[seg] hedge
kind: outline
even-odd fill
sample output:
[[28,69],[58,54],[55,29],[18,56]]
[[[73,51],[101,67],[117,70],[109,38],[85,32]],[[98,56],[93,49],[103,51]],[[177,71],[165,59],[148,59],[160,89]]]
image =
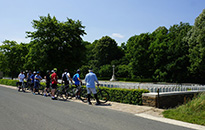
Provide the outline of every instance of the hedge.
[[17,80],[4,79],[0,79],[0,84],[8,85],[12,86],[16,86],[16,83],[19,81]]
[[[149,91],[145,89],[131,89],[117,88],[113,88],[101,87],[101,89],[104,89],[108,92],[110,97],[109,101],[113,101],[115,102],[131,104],[140,105],[142,104],[142,93],[149,93]],[[12,86],[16,86],[16,82],[18,82],[17,80],[1,79],[0,80],[0,84],[10,85]],[[45,85],[45,83],[43,83],[41,84]],[[83,87],[85,87],[84,85]]]
[[133,104],[138,105],[142,105],[142,93],[149,93],[149,91],[144,89],[131,89],[117,88],[113,88],[101,87],[101,89],[104,89],[109,93],[110,97],[109,101],[112,101],[122,103]]

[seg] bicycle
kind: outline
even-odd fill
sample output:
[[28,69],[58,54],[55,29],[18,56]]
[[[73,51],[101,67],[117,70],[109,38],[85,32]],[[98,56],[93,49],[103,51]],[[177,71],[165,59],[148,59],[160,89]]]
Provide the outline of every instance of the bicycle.
[[59,87],[56,89],[56,90],[55,94],[58,100],[59,99],[61,98],[67,100],[70,95],[68,92],[69,86],[70,85],[64,85],[66,86],[63,85]]
[[[57,89],[55,94],[58,99],[63,98],[61,99],[66,99],[67,101],[68,98],[71,99],[77,95],[75,94],[79,92],[79,88],[75,87],[77,86],[69,85],[63,85],[61,86]],[[79,99],[81,99],[80,97]]]
[[[96,92],[97,90],[97,95],[100,101],[100,103],[106,103],[110,98],[109,94],[105,89],[101,89],[98,85]],[[87,89],[86,88],[82,88],[81,91],[80,95],[80,99],[85,103],[87,103]],[[91,93],[91,99],[90,97],[91,102],[93,100],[95,100],[93,93],[92,95]]]
[[19,93],[21,88],[23,93],[24,91],[25,93],[25,86],[26,88],[25,82],[18,82],[16,83]]
[[38,90],[39,91],[40,89],[41,93],[42,94],[39,94],[43,96],[44,94],[44,90],[46,87],[46,86],[39,83]]

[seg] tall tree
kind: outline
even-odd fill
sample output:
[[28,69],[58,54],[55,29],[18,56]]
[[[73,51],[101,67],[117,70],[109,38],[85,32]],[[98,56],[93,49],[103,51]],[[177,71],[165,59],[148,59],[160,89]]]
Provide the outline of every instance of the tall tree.
[[166,78],[167,81],[176,82],[183,82],[187,81],[189,75],[188,71],[188,67],[190,64],[189,59],[187,55],[189,54],[188,51],[189,47],[187,42],[182,39],[187,35],[187,34],[191,27],[188,23],[183,23],[181,21],[179,25],[177,25],[177,24],[170,27],[168,35],[169,41],[167,53],[167,57],[168,63],[165,67],[168,74]]
[[94,66],[99,67],[103,65],[110,64],[111,64],[111,61],[116,60],[120,60],[118,59],[122,58],[123,54],[122,50],[118,47],[116,41],[109,37],[109,36],[105,36],[103,37],[97,41],[96,40],[95,46],[93,50],[94,56],[94,60],[96,61],[96,65]]
[[192,28],[189,32],[185,40],[187,40],[189,45],[189,56],[191,64],[189,68],[190,72],[192,73],[192,77],[199,81],[200,82],[204,82],[205,74],[205,8],[202,12],[195,20],[194,26]]
[[167,74],[167,73],[164,67],[168,62],[167,59],[168,39],[167,37],[168,31],[169,30],[165,27],[158,27],[151,35],[151,39],[152,39],[149,47],[150,59],[151,70],[153,78],[158,81],[164,81]]
[[0,62],[0,64],[2,71],[6,73],[7,75],[12,77],[12,78],[16,77],[16,76],[20,71],[24,69],[23,66],[25,62],[25,56],[28,52],[27,45],[22,43],[18,45],[16,41],[13,41],[5,40],[2,46],[0,46],[1,58],[3,61]]
[[131,68],[132,78],[146,78],[150,77],[151,71],[150,73],[150,68],[151,66],[149,62],[149,55],[148,49],[150,45],[150,34],[146,33],[144,34],[136,35],[130,38],[127,43],[126,48],[127,46],[126,52],[126,56],[130,61],[129,66],[130,64]]
[[69,70],[73,70],[79,68],[83,60],[84,56],[85,45],[83,44],[81,36],[85,34],[84,27],[79,20],[75,21],[71,19],[67,18],[67,22],[61,22],[57,20],[55,16],[51,17],[49,13],[48,16],[40,16],[40,20],[33,20],[32,24],[34,29],[37,31],[31,32],[27,32],[27,37],[30,37],[32,41],[30,43],[30,48],[29,52],[27,56],[27,61],[26,67],[31,66],[33,66],[33,69],[38,69],[42,70],[51,69],[54,67],[60,68],[58,69],[62,70],[68,68]]

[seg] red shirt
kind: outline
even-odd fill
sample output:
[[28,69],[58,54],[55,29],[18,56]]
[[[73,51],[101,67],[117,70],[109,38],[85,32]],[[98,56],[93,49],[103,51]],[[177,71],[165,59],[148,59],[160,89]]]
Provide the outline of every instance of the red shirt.
[[54,72],[51,76],[52,84],[57,84],[57,82],[58,78],[56,73]]

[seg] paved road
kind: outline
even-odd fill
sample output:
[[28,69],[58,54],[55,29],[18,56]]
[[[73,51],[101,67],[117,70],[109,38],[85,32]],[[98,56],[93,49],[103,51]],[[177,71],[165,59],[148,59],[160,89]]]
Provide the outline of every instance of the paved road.
[[86,104],[79,103],[66,101],[53,101],[49,98],[46,98],[39,95],[32,95],[31,93],[27,93],[17,92],[17,90],[6,88],[0,86],[0,129],[3,130],[38,130],[100,130],[190,130],[186,128],[173,125],[150,120],[136,116],[132,114],[111,110],[94,106],[90,106]]

